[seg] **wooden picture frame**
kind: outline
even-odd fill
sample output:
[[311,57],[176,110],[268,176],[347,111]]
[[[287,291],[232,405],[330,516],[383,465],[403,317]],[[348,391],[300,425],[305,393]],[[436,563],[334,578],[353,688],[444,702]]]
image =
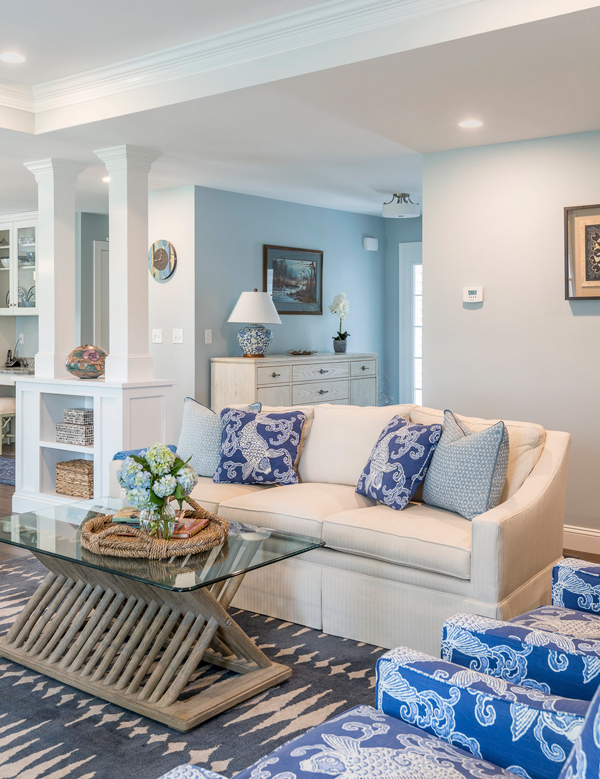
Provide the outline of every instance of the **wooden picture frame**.
[[271,245],[263,245],[263,291],[271,293],[276,309],[280,315],[323,315],[323,251]]
[[566,207],[564,211],[565,290],[565,300],[600,300],[600,204],[586,206]]

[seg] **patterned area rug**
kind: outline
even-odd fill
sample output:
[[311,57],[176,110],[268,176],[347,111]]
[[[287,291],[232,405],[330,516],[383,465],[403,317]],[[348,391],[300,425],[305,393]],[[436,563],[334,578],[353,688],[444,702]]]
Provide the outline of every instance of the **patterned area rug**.
[[0,483],[15,486],[15,463],[14,459],[2,457],[0,457]]
[[[186,735],[0,658],[0,779],[155,779],[179,764],[192,763],[232,777],[272,749],[345,709],[360,704],[374,705],[375,664],[384,649],[331,636],[302,626],[234,609],[231,614],[271,659],[290,665],[294,674],[289,680],[218,716]],[[34,557],[16,558],[0,565],[0,636],[6,632],[47,571]],[[209,665],[196,681],[199,686],[215,685],[226,672]]]

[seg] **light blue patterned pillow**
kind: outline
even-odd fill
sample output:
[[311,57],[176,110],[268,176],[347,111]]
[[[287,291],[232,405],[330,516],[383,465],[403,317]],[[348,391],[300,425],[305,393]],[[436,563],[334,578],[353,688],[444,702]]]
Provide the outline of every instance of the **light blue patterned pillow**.
[[[177,448],[177,453],[185,462],[191,457],[190,463],[199,476],[212,477],[219,463],[223,425],[220,415],[192,398],[188,397],[184,401],[184,405],[181,434]],[[253,403],[243,409],[258,412],[262,407],[262,403]]]
[[397,510],[402,510],[413,497],[424,478],[430,461],[441,435],[442,428],[440,424],[428,425],[412,424],[400,415],[392,418],[381,432],[357,484],[356,492],[376,500]]
[[442,435],[432,460],[424,482],[423,499],[425,503],[455,512],[470,520],[498,505],[506,478],[509,450],[508,432],[503,422],[499,422],[484,430],[477,432],[471,430],[447,409],[444,413],[444,426]]

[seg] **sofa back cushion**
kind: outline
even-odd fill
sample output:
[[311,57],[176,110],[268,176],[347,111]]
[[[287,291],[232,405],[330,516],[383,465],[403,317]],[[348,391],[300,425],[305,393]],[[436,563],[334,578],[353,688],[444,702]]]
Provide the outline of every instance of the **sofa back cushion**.
[[[544,447],[546,438],[546,430],[538,424],[503,420],[509,435],[509,455],[506,481],[500,499],[500,503],[512,496],[522,485],[537,463]],[[444,411],[422,407],[413,407],[410,416],[411,421],[424,424],[443,423]],[[486,429],[501,420],[491,420],[455,415],[460,420],[466,423],[469,428],[476,432]]]
[[375,407],[366,407],[326,404],[314,405],[313,423],[306,441],[299,465],[299,473],[302,481],[340,484],[356,486],[358,481],[382,430],[393,417],[398,415],[408,418],[414,406],[409,404],[403,405]]

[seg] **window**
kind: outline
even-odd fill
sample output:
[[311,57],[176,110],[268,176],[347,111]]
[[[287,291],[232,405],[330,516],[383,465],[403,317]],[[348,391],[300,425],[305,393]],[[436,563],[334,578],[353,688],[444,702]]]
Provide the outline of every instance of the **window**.
[[412,269],[412,317],[413,353],[413,402],[418,405],[422,405],[422,295],[423,287],[422,264],[413,264]]

